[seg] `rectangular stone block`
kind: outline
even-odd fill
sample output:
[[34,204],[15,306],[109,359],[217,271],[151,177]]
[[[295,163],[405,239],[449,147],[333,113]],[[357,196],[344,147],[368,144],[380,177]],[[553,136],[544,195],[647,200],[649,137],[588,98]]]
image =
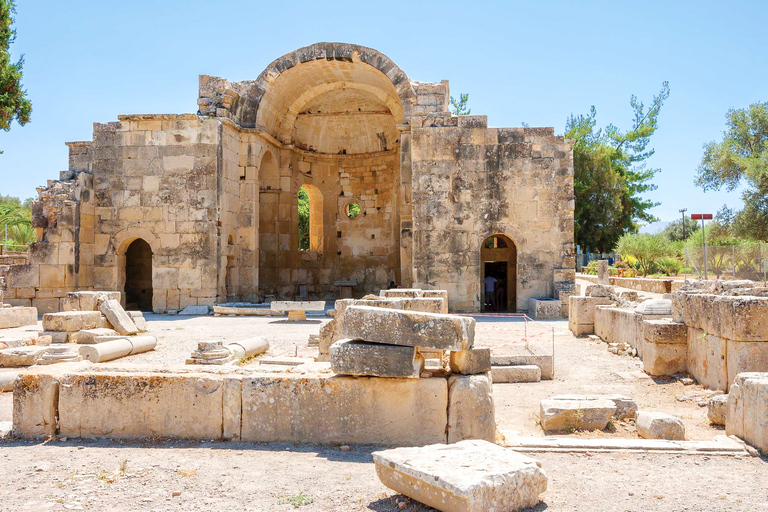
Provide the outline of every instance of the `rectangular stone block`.
[[569,299],[569,328],[576,336],[593,333],[595,320],[595,306],[600,305],[610,305],[614,303],[610,298],[604,297],[571,296]]
[[687,327],[685,324],[671,321],[666,319],[643,320],[643,338],[647,343],[662,344],[687,344]]
[[70,312],[49,313],[43,314],[42,325],[44,331],[74,332],[86,329],[93,329],[98,327],[101,314],[96,311],[68,311]]
[[491,372],[494,383],[514,383],[537,382],[541,381],[541,370],[538,366],[532,365],[498,366],[493,365]]
[[491,371],[491,352],[489,348],[471,348],[473,349],[462,351],[450,351],[450,367],[452,372],[467,375],[482,374]]
[[100,311],[104,314],[109,322],[118,333],[125,335],[137,334],[139,331],[131,317],[122,307],[118,301],[114,300],[106,300],[101,303],[99,307]]
[[688,332],[687,355],[687,371],[703,386],[709,389],[725,391],[728,389],[728,375],[726,358],[727,340],[716,336],[707,334],[702,330],[689,327]]
[[719,330],[716,334],[723,338],[736,341],[768,341],[768,297],[732,296],[720,296],[715,302],[716,309],[711,310],[710,314],[719,318]]
[[450,444],[469,439],[481,439],[491,442],[495,442],[495,411],[490,373],[474,375],[451,375],[448,379],[448,443]]
[[645,342],[643,353],[643,370],[650,375],[657,376],[672,375],[678,373],[682,373],[687,371],[688,357],[688,349],[687,344],[677,344],[653,343]]
[[13,328],[29,325],[33,325],[37,324],[38,312],[35,307],[24,307],[16,306],[18,307],[0,308],[0,329]]
[[223,432],[222,436],[224,440],[239,441],[241,434],[242,412],[242,378],[225,377],[223,391]]
[[380,343],[448,350],[467,350],[473,346],[474,341],[475,319],[468,317],[427,313],[360,306],[352,306],[347,308],[344,314],[343,335],[348,338]]
[[381,290],[379,295],[384,298],[415,298],[423,296],[423,290],[419,289],[404,289],[401,288],[397,289]]
[[115,300],[120,301],[121,293],[117,291],[81,291],[77,292],[68,292],[66,297],[62,298],[62,311],[98,311],[99,302],[106,300]]
[[768,341],[749,342],[739,341],[727,340],[727,364],[728,384],[732,383],[738,374],[748,372],[768,372]]
[[61,378],[59,393],[59,415],[60,435],[71,437],[103,437],[117,439],[136,439],[148,437],[163,437],[177,439],[199,439],[208,440],[221,439],[223,430],[222,408],[223,400],[223,377],[216,375],[191,373],[187,374],[153,373],[90,372],[80,374],[66,375]]
[[541,373],[541,379],[549,380],[553,378],[554,374],[554,361],[552,355],[546,354],[520,354],[518,355],[492,355],[491,360],[493,366],[509,366],[532,365],[539,366]]
[[419,378],[420,374],[424,368],[424,357],[416,351],[415,347],[389,345],[350,340],[339,340],[330,347],[330,356],[331,368],[334,373],[342,375],[367,376],[401,378]]
[[613,401],[604,399],[596,400],[563,400],[543,399],[540,405],[540,423],[543,430],[548,431],[589,430],[603,430],[616,412],[616,406]]
[[516,511],[536,506],[539,501],[539,495],[547,489],[547,477],[537,461],[526,456],[486,441],[478,440],[468,440],[449,445],[434,445],[421,448],[410,447],[374,452],[373,456],[378,477],[384,485],[421,503],[442,511],[459,512]]
[[528,314],[534,319],[540,320],[543,319],[559,319],[562,315],[562,309],[559,299],[535,298],[531,298],[529,301],[529,305]]
[[768,454],[768,373],[746,372],[736,376],[729,392],[726,416],[726,434],[735,435],[762,451],[764,454]]
[[33,345],[29,346],[25,346],[12,348],[8,348],[0,350],[0,367],[11,368],[24,367],[34,365],[47,350],[48,346],[40,346]]
[[422,445],[446,441],[448,397],[447,380],[442,378],[408,379],[396,379],[323,375],[284,375],[247,377],[243,380],[242,397],[242,442],[281,442],[410,445]]
[[274,311],[280,311],[284,312],[289,311],[324,311],[325,307],[325,301],[273,301],[270,305],[270,309]]
[[74,334],[74,342],[80,344],[94,344],[106,339],[108,337],[113,337],[113,339],[122,338],[115,330],[107,328],[96,328],[94,329],[84,329]]

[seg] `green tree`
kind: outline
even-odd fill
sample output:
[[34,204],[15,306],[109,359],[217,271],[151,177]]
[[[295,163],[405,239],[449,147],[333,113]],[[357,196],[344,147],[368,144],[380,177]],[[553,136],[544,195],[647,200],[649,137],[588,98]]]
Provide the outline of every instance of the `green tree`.
[[565,137],[574,141],[575,240],[580,246],[605,253],[613,248],[624,233],[637,231],[638,221],[651,222],[658,220],[647,211],[658,204],[642,198],[640,194],[657,189],[650,181],[659,170],[647,168],[646,163],[655,151],[648,148],[651,136],[655,133],[662,105],[669,95],[669,83],[663,82],[661,90],[648,108],[633,95],[629,101],[634,113],[632,128],[625,132],[611,124],[604,129],[596,129],[596,108],[592,106],[588,115],[570,116],[566,123]]
[[701,162],[698,168],[695,183],[705,190],[734,190],[741,185],[748,186],[742,195],[744,202],[744,209],[732,215],[734,233],[741,237],[768,240],[768,102],[757,102],[744,109],[730,109],[726,115],[726,129],[720,142],[712,141],[704,145],[704,151]]
[[15,40],[16,33],[13,27],[15,10],[15,4],[13,0],[0,0],[0,128],[6,131],[10,130],[11,124],[15,119],[21,126],[29,122],[31,111],[31,105],[21,84],[22,76],[22,70],[24,59],[23,54],[16,63],[11,61],[10,52],[10,46]]
[[468,94],[461,93],[458,102],[454,97],[450,96],[450,102],[452,109],[452,114],[458,116],[470,115],[471,109],[467,108],[468,98]]
[[693,221],[690,217],[686,216],[685,219],[685,229],[683,229],[683,222],[682,218],[678,220],[671,222],[662,230],[662,234],[667,237],[670,241],[677,242],[685,240],[698,231],[700,227],[697,221]]
[[301,187],[298,192],[298,208],[299,220],[298,224],[299,244],[299,250],[309,250],[310,246],[309,234],[310,216],[309,196],[305,188]]
[[664,235],[638,234],[627,233],[621,236],[616,245],[615,250],[625,259],[631,256],[637,260],[640,272],[645,276],[649,274],[653,268],[657,260],[669,256],[674,252],[670,245],[669,241]]
[[[35,234],[31,224],[31,211],[18,204],[18,198],[11,198],[16,200],[17,204],[0,203],[0,244],[9,245],[11,250],[24,250],[28,244],[35,241]],[[6,200],[7,196],[2,198]]]

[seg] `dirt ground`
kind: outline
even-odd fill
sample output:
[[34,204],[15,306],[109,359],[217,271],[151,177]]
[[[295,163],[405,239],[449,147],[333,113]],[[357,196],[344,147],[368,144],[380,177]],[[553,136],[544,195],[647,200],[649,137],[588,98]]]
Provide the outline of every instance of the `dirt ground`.
[[[0,510],[293,510],[399,510],[400,501],[408,511],[428,510],[385,488],[377,479],[370,454],[376,447],[354,446],[348,451],[325,446],[228,443],[164,442],[128,443],[82,440],[44,442],[0,441]],[[582,454],[536,453],[549,477],[549,487],[536,510],[631,511],[655,510],[724,511],[768,511],[768,460],[751,457],[609,453]],[[641,360],[609,353],[605,344],[571,336],[565,320],[528,323],[513,317],[478,317],[476,345],[495,347],[494,353],[524,350],[526,332],[534,345],[551,350],[554,329],[555,379],[538,383],[493,385],[497,423],[500,429],[517,431],[526,436],[544,436],[537,424],[540,400],[561,393],[622,393],[635,399],[641,409],[666,411],[682,417],[689,439],[708,440],[723,432],[708,425],[705,408],[696,403],[705,394],[699,386],[683,386],[679,381],[657,382],[643,374]],[[269,337],[271,345],[268,355],[312,356],[318,349],[306,346],[308,335],[316,333],[327,317],[310,317],[306,322],[290,323],[275,317],[190,317],[147,315],[150,334],[159,338],[157,350],[121,360],[120,364],[181,364],[199,341],[213,339],[227,342],[258,335]],[[631,424],[619,424],[614,432],[576,433],[588,437],[637,437]],[[12,393],[0,393],[0,422],[12,419]]]

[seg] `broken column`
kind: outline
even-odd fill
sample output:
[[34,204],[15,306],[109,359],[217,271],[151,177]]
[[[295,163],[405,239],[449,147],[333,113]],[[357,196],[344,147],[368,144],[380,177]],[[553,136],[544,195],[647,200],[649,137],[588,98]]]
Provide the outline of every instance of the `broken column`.
[[610,285],[610,280],[609,261],[607,260],[599,260],[598,263],[598,284]]
[[203,341],[198,343],[198,347],[186,361],[186,364],[212,364],[219,365],[228,363],[234,359],[232,352],[228,349],[224,347],[221,341]]

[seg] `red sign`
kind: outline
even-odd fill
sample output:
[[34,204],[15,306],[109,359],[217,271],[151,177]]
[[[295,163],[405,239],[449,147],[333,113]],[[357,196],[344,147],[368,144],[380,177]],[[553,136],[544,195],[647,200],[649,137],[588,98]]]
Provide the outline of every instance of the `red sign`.
[[691,217],[692,220],[711,220],[713,219],[713,215],[711,214],[692,214]]

